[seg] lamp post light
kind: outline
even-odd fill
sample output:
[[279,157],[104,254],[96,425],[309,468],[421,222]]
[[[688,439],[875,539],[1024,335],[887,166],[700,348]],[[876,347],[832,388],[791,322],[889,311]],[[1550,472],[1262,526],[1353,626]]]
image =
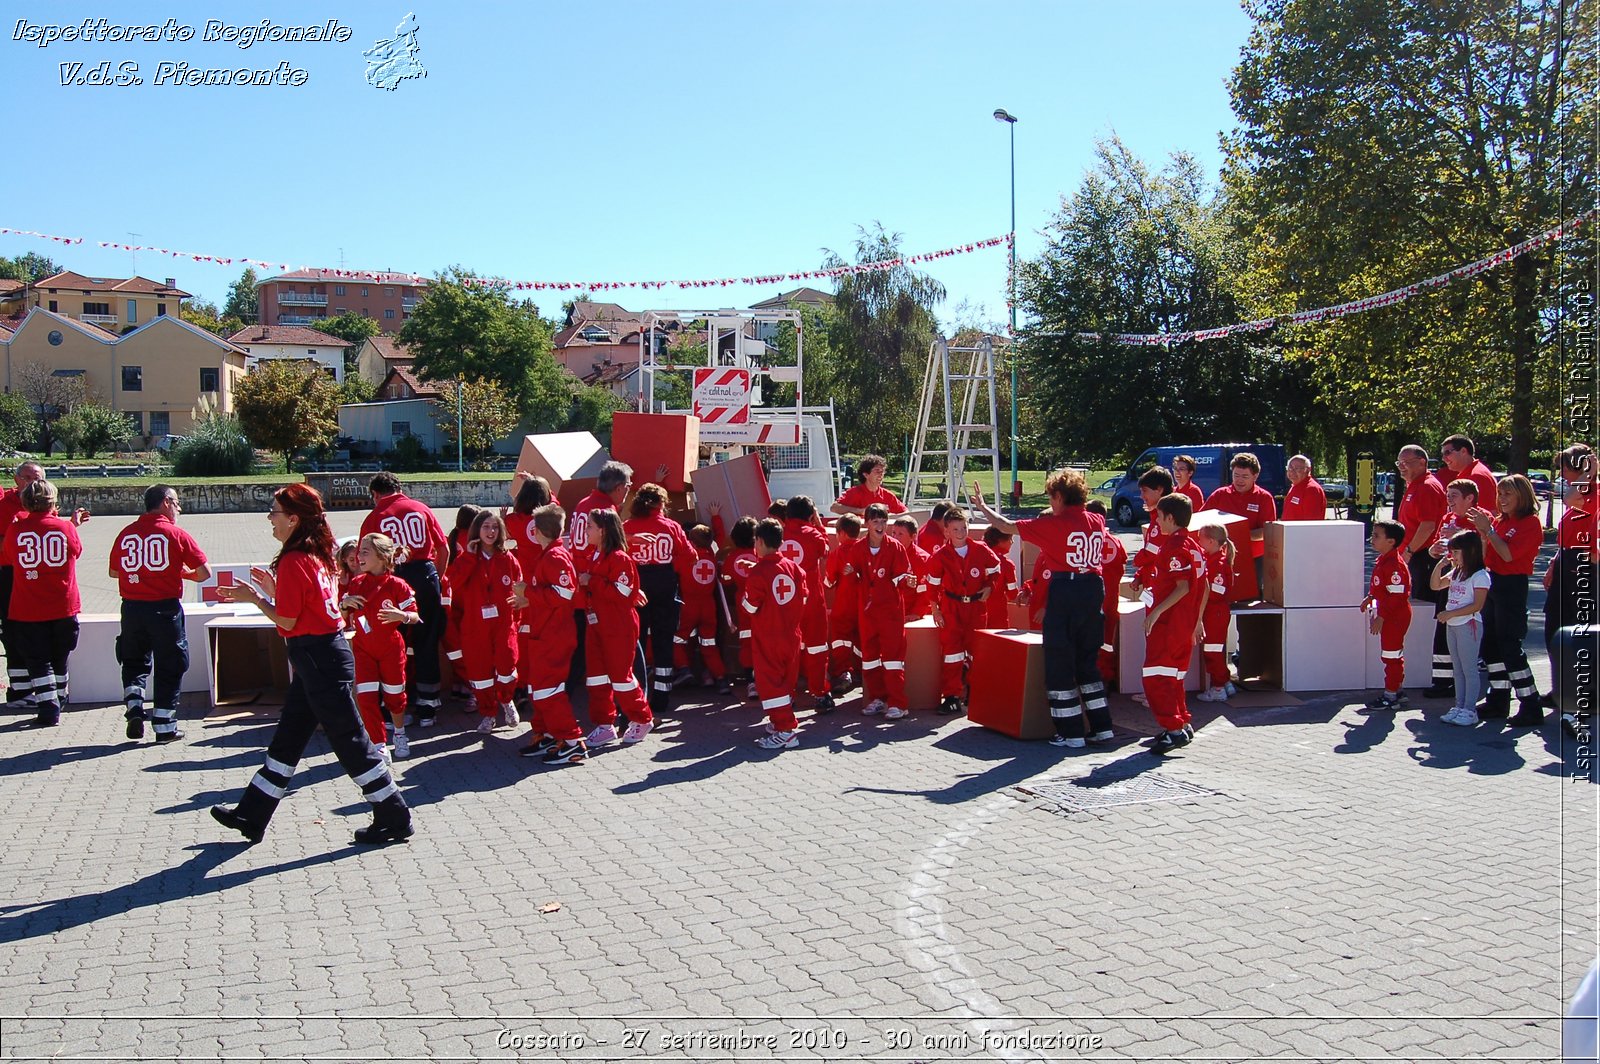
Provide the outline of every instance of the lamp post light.
[[1008,125],[1010,144],[1010,184],[1011,218],[1009,249],[1008,298],[1010,310],[1011,414],[1010,450],[1013,497],[1016,498],[1016,487],[1019,482],[1018,437],[1018,374],[1016,360],[1016,245],[1015,128],[1018,118],[1002,108],[993,112],[994,120]]

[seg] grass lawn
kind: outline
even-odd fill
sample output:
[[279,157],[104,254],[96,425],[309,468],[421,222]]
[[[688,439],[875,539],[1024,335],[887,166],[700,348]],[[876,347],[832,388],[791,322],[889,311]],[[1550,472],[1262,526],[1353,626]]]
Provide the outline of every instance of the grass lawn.
[[[1022,510],[1042,510],[1049,506],[1043,489],[1050,470],[1019,470],[1018,476],[1023,486]],[[1095,488],[1109,477],[1121,477],[1126,468],[1091,469],[1085,476],[1092,497]],[[969,483],[976,478],[987,495],[992,487],[992,476],[987,471],[977,472],[969,471],[966,478]],[[906,478],[901,474],[885,477],[884,486],[902,496]],[[932,493],[932,486],[937,483],[937,473],[918,498],[919,504],[926,505],[938,500]],[[1003,490],[1009,488],[1009,469],[1002,471],[1001,480]],[[1009,494],[1004,501],[1009,507]],[[1100,497],[1109,504],[1109,497]]]

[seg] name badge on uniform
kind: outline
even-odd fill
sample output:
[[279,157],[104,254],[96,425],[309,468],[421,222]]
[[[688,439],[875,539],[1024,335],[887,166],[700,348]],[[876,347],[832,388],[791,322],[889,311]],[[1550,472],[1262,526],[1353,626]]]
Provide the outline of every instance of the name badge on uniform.
[[364,634],[370,634],[371,630],[371,624],[368,618],[363,615],[358,615],[356,619],[359,627]]
[[481,611],[483,619],[493,619],[497,617],[499,612],[497,605],[485,605]]

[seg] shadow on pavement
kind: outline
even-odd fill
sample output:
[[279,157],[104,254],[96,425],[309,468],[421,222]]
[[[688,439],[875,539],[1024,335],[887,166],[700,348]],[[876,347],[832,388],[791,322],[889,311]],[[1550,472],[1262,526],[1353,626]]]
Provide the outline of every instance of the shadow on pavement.
[[1474,775],[1500,775],[1524,768],[1526,761],[1518,750],[1515,737],[1517,733],[1508,731],[1492,722],[1468,728],[1442,722],[1437,717],[1406,720],[1405,725],[1415,742],[1407,751],[1408,755],[1422,767],[1450,770],[1463,768]]

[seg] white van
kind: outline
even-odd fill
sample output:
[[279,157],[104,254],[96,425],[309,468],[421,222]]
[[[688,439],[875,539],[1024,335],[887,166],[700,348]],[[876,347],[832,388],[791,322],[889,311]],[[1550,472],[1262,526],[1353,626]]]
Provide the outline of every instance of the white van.
[[[822,413],[802,413],[801,418],[801,438],[797,445],[771,445],[711,444],[713,461],[737,457],[752,451],[760,454],[767,476],[770,495],[774,498],[786,498],[802,494],[809,496],[817,505],[819,512],[826,513],[828,507],[843,491],[837,456],[835,438],[828,420]],[[777,420],[792,423],[792,415],[786,411],[769,415],[757,410],[751,414],[754,421]]]

